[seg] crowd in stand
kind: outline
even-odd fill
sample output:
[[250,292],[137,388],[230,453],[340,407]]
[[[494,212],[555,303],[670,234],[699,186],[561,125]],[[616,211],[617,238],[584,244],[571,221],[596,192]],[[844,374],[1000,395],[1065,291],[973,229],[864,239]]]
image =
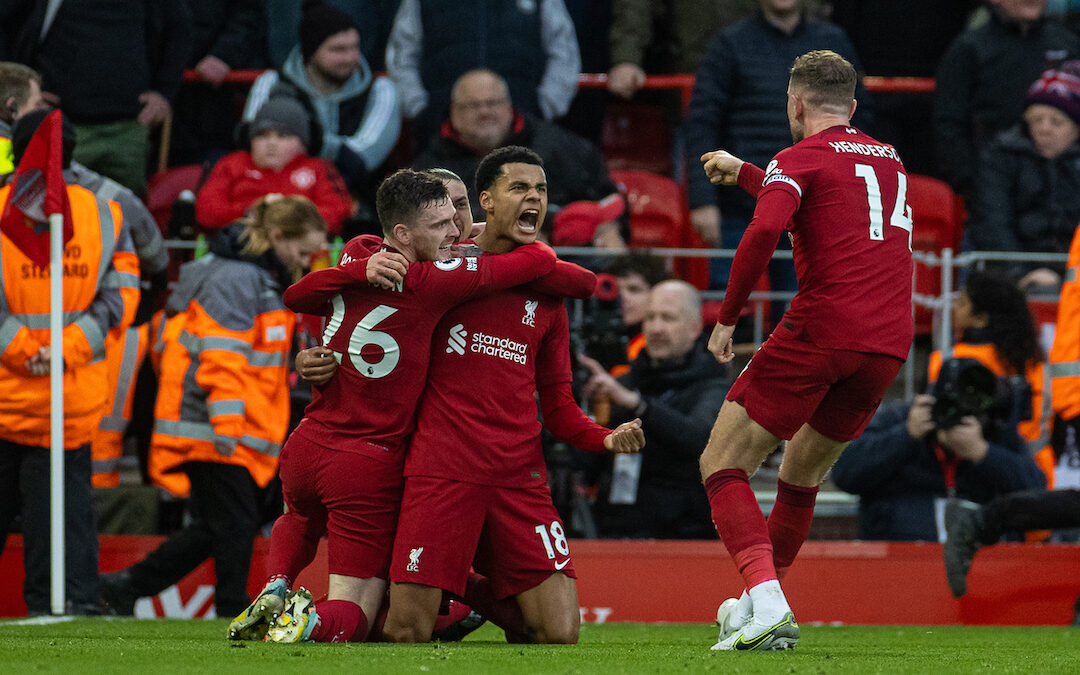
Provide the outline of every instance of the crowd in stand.
[[[331,238],[379,232],[373,196],[381,180],[399,167],[451,169],[463,178],[476,221],[484,216],[471,179],[482,157],[504,144],[531,147],[545,162],[550,203],[543,236],[555,245],[591,246],[624,254],[588,258],[587,265],[618,278],[624,314],[606,329],[618,348],[578,358],[581,403],[617,422],[641,418],[649,443],[641,455],[569,462],[576,492],[590,496],[559,504],[588,520],[575,534],[629,537],[713,537],[708,505],[700,489],[696,461],[732,378],[705,350],[701,289],[669,277],[664,261],[633,250],[633,205],[609,173],[600,138],[582,121],[616,100],[653,101],[642,88],[649,74],[690,73],[697,77],[670,151],[676,180],[685,177],[688,223],[708,247],[735,249],[753,214],[754,201],[741,191],[714,186],[699,168],[699,155],[721,147],[763,168],[792,138],[782,106],[792,60],[811,49],[830,49],[849,59],[863,75],[935,77],[934,95],[858,91],[854,125],[895,146],[910,172],[939,177],[966,201],[965,250],[1072,254],[1069,265],[999,262],[1000,280],[971,275],[954,308],[962,340],[950,356],[981,361],[998,379],[1024,383],[1031,399],[1004,412],[993,436],[985,418],[943,428],[930,413],[941,386],[914,401],[889,404],[836,468],[836,485],[861,497],[859,537],[945,540],[936,504],[957,497],[983,503],[1016,490],[1080,487],[1065,433],[1049,434],[1077,418],[1068,366],[1077,362],[1075,326],[1061,326],[1046,374],[1022,292],[1050,292],[1073,304],[1080,211],[1080,39],[1072,4],[1042,0],[889,1],[811,0],[436,2],[429,0],[95,0],[50,3],[15,0],[0,10],[0,172],[12,174],[46,108],[63,111],[71,160],[66,178],[119,205],[124,224],[115,249],[138,255],[143,296],[139,315],[100,322],[111,364],[99,435],[77,469],[97,486],[114,486],[139,363],[147,352],[163,384],[157,399],[158,421],[178,413],[171,435],[158,427],[143,469],[147,480],[180,497],[220,489],[210,478],[191,486],[163,466],[162,438],[183,438],[180,394],[169,393],[162,371],[184,380],[175,352],[193,358],[194,346],[153,336],[170,324],[157,316],[167,263],[160,236],[142,205],[155,148],[168,153],[171,165],[203,164],[194,202],[195,219],[226,276],[243,261],[258,267],[247,287],[222,282],[218,297],[203,279],[181,277],[184,305],[173,290],[170,315],[232,328],[216,338],[240,341],[248,359],[255,334],[238,312],[279,337],[268,350],[282,353],[281,387],[289,380],[295,406],[304,404],[303,383],[284,377],[288,354],[318,341],[319,326],[260,323],[280,309],[280,298],[256,310],[264,285],[279,296],[325,233]],[[231,405],[259,392],[237,390],[235,398],[204,399],[207,456],[228,445]],[[0,418],[2,444],[41,447],[41,439]],[[769,272],[772,290],[796,290],[792,263],[775,261]],[[247,481],[224,480],[252,502],[271,481],[273,469]],[[607,93],[577,95],[581,72],[607,72]],[[266,220],[288,205],[304,213],[303,228]],[[729,266],[717,258],[708,274],[707,289],[723,289]],[[231,70],[266,70],[249,86],[226,82]],[[25,532],[42,524],[25,492],[21,524]],[[74,587],[77,612],[93,604],[95,590]],[[1030,334],[1001,336],[999,322],[1031,327]],[[4,361],[0,382],[30,377]],[[25,597],[32,612],[46,610],[39,588]],[[139,356],[120,365],[126,344]],[[0,511],[5,532],[16,515]],[[188,534],[206,549],[211,536]],[[206,263],[188,273],[213,276]],[[926,379],[938,380],[939,358]],[[27,544],[27,559],[44,555]]]

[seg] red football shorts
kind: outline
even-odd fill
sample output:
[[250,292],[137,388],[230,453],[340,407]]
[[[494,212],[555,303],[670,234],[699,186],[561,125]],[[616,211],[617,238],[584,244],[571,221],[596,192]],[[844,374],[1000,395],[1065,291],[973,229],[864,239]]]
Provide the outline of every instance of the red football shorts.
[[845,442],[858,437],[868,424],[903,363],[901,359],[888,355],[824,348],[785,335],[779,328],[765,341],[733,384],[726,398],[743,406],[751,419],[777,437],[788,440],[806,423],[819,433],[834,441]]
[[328,537],[328,573],[363,578],[387,578],[403,485],[401,452],[389,452],[379,446],[357,443],[347,449],[328,449],[294,432],[285,444],[279,459],[284,500],[289,510],[310,521],[325,520]]
[[460,596],[464,593],[470,566],[492,580],[498,599],[513,596],[536,586],[557,571],[576,579],[564,529],[546,484],[531,488],[503,488],[421,476],[407,477],[390,572],[390,581],[421,584],[443,589]]

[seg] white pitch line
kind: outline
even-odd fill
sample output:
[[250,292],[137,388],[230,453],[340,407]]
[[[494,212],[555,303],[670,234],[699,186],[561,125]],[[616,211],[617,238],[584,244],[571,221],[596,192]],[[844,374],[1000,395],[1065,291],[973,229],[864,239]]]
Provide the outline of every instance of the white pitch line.
[[77,617],[71,616],[41,616],[12,621],[4,621],[0,622],[0,627],[7,626],[47,625],[73,621]]

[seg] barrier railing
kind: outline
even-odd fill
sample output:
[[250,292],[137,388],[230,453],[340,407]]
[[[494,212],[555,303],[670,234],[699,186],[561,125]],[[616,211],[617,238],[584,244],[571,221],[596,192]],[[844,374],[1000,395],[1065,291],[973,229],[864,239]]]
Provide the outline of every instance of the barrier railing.
[[[866,88],[873,92],[914,93],[929,93],[935,90],[935,81],[931,78],[872,76],[865,76],[863,81]],[[688,106],[694,85],[695,75],[688,74],[647,75],[641,89],[650,90],[679,90],[682,111]],[[225,77],[222,83],[251,85],[264,70],[232,70]],[[606,88],[608,76],[604,73],[580,73],[578,79],[579,89],[595,89]],[[205,81],[196,70],[185,70],[184,81],[188,83],[201,83]]]

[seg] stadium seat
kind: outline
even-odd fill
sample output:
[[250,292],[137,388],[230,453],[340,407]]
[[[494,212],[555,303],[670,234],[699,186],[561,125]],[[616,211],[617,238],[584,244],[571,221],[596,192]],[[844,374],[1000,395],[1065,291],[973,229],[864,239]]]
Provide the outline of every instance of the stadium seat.
[[602,123],[601,138],[602,151],[610,170],[641,170],[659,174],[670,175],[672,167],[672,135],[665,110],[662,106],[630,102],[614,102],[607,105]]
[[199,164],[191,164],[176,167],[155,173],[148,179],[146,202],[148,209],[160,228],[163,236],[168,236],[168,227],[172,214],[173,205],[181,193],[185,190],[196,192],[203,182],[204,174],[209,173],[206,166]]
[[[913,222],[912,250],[939,254],[947,247],[959,253],[964,223],[966,216],[962,200],[945,182],[925,175],[908,174],[907,203],[911,209]],[[915,292],[926,295],[941,297],[941,271],[939,267],[929,267],[916,262],[915,269]],[[933,316],[931,310],[922,306],[915,308],[915,334],[929,335],[933,328]]]
[[[690,224],[687,203],[682,188],[670,177],[639,170],[611,171],[611,177],[627,196],[630,211],[631,247],[652,248],[705,248],[704,244]],[[708,258],[679,258],[674,261],[674,274],[702,290],[708,287]]]

